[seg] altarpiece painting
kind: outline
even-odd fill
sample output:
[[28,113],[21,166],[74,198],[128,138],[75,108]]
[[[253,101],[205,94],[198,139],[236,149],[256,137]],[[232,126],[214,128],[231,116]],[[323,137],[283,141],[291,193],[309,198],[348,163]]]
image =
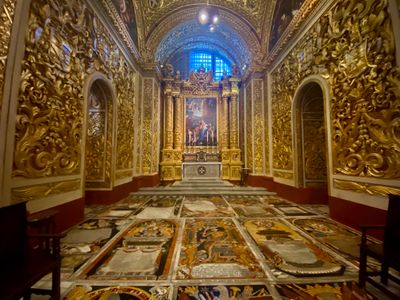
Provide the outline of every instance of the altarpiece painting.
[[216,107],[217,105],[216,98],[186,98],[186,111],[185,118],[186,122],[185,133],[185,146],[217,146],[217,111]]

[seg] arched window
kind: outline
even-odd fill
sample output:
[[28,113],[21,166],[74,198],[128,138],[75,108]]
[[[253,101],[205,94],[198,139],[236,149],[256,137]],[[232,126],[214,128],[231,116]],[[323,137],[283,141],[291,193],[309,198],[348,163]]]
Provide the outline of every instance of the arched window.
[[211,52],[201,51],[190,51],[190,69],[197,71],[201,67],[205,68],[206,71],[213,70],[214,80],[220,80],[225,70],[229,76],[231,72],[231,64],[229,60],[217,54]]

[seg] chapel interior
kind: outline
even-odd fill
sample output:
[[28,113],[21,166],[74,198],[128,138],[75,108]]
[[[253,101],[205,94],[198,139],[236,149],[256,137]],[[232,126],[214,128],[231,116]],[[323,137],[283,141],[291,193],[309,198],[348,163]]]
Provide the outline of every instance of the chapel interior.
[[[0,0],[0,211],[25,202],[27,221],[47,220],[51,225],[51,232],[61,234],[61,299],[79,299],[400,299],[400,285],[390,282],[389,294],[359,283],[361,227],[386,223],[390,216],[389,201],[400,201],[400,0],[24,0]],[[386,236],[385,231],[370,230],[368,243],[383,246]],[[35,285],[51,286],[51,276],[46,276]],[[389,273],[399,279],[400,267],[392,267]],[[50,299],[45,296],[33,295],[31,299]],[[2,233],[12,223],[0,225]],[[43,230],[32,225],[28,232]],[[374,260],[372,269],[380,267]],[[0,299],[7,299],[0,290]]]

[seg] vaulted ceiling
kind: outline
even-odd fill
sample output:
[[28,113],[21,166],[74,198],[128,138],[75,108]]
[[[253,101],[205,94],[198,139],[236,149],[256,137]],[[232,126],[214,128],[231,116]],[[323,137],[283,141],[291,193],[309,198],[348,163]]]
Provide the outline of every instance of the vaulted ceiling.
[[[103,0],[104,4],[108,5],[118,18],[123,19],[121,11],[122,7],[121,2],[131,7],[131,11],[135,16],[135,23],[136,29],[134,41],[140,60],[145,63],[166,63],[173,56],[180,51],[196,49],[208,49],[219,52],[240,66],[247,65],[264,65],[271,53],[276,53],[288,39],[321,0],[205,0],[201,1],[195,0]],[[197,16],[200,9],[206,6],[213,7],[218,9],[220,20],[214,33],[198,24]],[[127,28],[127,32],[132,36],[131,29]],[[121,25],[124,22],[113,22]]]

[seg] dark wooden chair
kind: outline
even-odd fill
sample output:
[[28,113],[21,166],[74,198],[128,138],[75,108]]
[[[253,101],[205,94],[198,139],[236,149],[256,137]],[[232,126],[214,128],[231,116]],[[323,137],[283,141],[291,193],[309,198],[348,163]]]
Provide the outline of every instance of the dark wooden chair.
[[[389,272],[390,268],[400,272],[400,196],[396,195],[389,195],[389,203],[385,225],[361,226],[362,234],[360,248],[360,259],[359,282],[360,287],[364,287],[367,281],[377,288],[395,299],[400,299],[400,294],[394,293],[393,290],[388,288],[388,279],[395,285],[400,285],[400,280]],[[369,243],[367,237],[368,230],[383,230],[383,243],[381,244]],[[371,257],[378,261],[381,269],[377,270],[368,265],[367,257]],[[374,280],[373,276],[380,276],[380,281]]]
[[[0,234],[1,238],[0,249],[0,298],[3,300],[16,300],[21,298],[28,299],[32,293],[43,295],[50,295],[52,299],[60,299],[60,269],[61,265],[60,250],[60,239],[62,235],[56,234],[42,233],[28,234],[28,222],[25,202],[9,206],[0,208]],[[49,273],[52,273],[52,290],[40,289],[35,289],[31,287]]]

